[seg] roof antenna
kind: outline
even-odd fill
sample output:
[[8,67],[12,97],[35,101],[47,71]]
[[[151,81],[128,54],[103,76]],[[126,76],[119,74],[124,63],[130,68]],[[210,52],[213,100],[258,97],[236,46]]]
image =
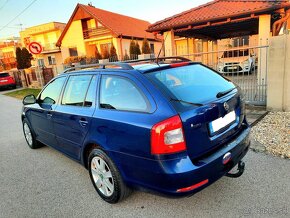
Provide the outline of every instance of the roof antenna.
[[158,63],[160,54],[161,54],[162,49],[163,50],[165,43],[165,41],[169,33],[168,31],[167,34],[164,39],[161,47],[159,51],[158,55],[156,59],[156,63],[159,65]]

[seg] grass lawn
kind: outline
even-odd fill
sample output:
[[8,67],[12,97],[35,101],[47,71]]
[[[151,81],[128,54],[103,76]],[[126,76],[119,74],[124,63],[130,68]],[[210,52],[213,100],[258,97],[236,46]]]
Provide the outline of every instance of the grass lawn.
[[37,89],[27,88],[25,89],[19,90],[10,92],[5,94],[6,95],[8,96],[17,98],[22,100],[25,96],[32,94],[34,94],[36,97],[38,94],[41,90],[42,89]]

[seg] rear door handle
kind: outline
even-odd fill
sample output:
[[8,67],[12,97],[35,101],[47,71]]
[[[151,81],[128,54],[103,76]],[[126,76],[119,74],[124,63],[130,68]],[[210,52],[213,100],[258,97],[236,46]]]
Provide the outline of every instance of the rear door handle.
[[87,126],[88,122],[88,121],[84,119],[80,119],[79,122],[82,127],[83,127]]
[[47,113],[47,118],[50,119],[52,118],[52,114],[51,113]]

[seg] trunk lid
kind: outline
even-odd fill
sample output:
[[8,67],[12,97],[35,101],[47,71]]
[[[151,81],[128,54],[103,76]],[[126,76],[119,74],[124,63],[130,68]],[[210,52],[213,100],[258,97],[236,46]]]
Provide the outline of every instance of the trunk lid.
[[[191,159],[196,159],[201,157],[210,153],[232,139],[237,132],[239,132],[241,124],[244,118],[244,106],[239,92],[235,92],[237,93],[232,94],[200,107],[180,113],[180,115],[183,125],[184,135],[186,143],[187,151]],[[215,132],[211,132],[211,122],[225,116],[234,111],[235,115],[236,115],[234,120],[226,125]],[[225,103],[229,106],[225,109],[224,105]]]

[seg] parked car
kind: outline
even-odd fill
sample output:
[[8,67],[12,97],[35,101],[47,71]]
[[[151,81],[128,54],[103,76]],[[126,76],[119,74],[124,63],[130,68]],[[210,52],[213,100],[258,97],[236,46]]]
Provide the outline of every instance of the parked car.
[[256,65],[256,57],[252,49],[238,49],[236,50],[224,51],[221,57],[219,60],[217,68],[220,73],[250,73],[255,69]]
[[[117,63],[100,65],[95,69],[76,70],[59,75],[46,85],[37,97],[30,95],[25,97],[23,101],[22,119],[24,135],[28,145],[33,149],[46,145],[54,148],[80,163],[88,169],[92,183],[101,198],[110,203],[116,203],[128,195],[132,189],[140,188],[167,195],[178,196],[184,196],[193,194],[208,186],[223,176],[238,177],[244,172],[244,165],[242,159],[248,151],[250,142],[249,135],[250,129],[245,117],[245,105],[240,88],[230,81],[211,69],[201,64],[185,60],[175,63],[164,58],[163,62],[133,63]],[[229,172],[232,168],[236,172]]]
[[14,79],[11,75],[10,77],[10,74],[5,72],[1,72],[0,75],[0,89],[5,89],[10,88],[14,89],[16,88],[16,84]]

